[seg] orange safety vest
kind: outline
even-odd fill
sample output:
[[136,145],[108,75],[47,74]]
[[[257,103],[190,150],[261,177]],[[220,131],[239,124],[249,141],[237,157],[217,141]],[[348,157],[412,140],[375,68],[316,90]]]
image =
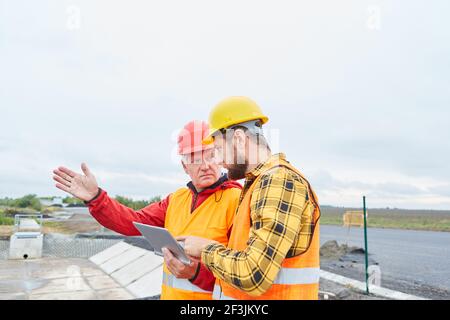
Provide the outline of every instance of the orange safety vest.
[[[165,227],[174,237],[182,235],[190,236],[197,236],[214,240],[226,245],[228,242],[228,233],[234,217],[238,203],[241,190],[238,188],[231,188],[223,190],[219,190],[212,194],[198,207],[191,214],[192,198],[192,194],[190,190],[186,188],[182,188],[171,195],[165,218]],[[207,291],[200,288],[193,284],[187,279],[179,279],[172,275],[164,264],[163,271],[164,271],[162,287],[161,300],[212,300],[212,291]]]
[[319,223],[320,211],[317,198],[309,183],[299,171],[291,165],[287,163],[278,165],[263,172],[255,180],[246,193],[239,207],[233,223],[233,227],[229,242],[228,247],[234,250],[241,251],[245,250],[250,234],[251,223],[250,218],[251,209],[250,204],[253,190],[262,176],[269,171],[275,169],[281,165],[297,173],[307,186],[308,198],[302,216],[302,223],[312,223],[312,235],[308,249],[303,253],[295,257],[285,258],[280,269],[276,279],[268,291],[257,297],[251,296],[244,292],[219,279],[216,280],[213,296],[213,299],[222,300],[231,300],[235,299],[244,300],[317,300],[318,296],[320,271],[319,250],[320,246],[319,239]]

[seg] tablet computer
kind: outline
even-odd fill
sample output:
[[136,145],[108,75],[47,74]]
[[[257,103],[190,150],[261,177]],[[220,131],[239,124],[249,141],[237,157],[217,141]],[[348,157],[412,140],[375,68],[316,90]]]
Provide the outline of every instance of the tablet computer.
[[191,262],[186,254],[182,245],[184,243],[178,241],[171,235],[167,229],[148,225],[143,224],[136,222],[132,222],[135,226],[150,244],[153,248],[156,255],[163,256],[162,248],[168,248],[174,256],[183,263],[189,266]]

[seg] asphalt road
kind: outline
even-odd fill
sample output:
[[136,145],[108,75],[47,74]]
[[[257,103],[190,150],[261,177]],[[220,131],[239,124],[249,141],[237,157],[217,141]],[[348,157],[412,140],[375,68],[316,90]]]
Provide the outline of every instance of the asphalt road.
[[[450,232],[415,231],[409,230],[386,229],[368,228],[368,250],[371,258],[379,263],[381,271],[381,286],[397,289],[408,286],[418,288],[430,286],[442,291],[445,299],[446,291],[450,293]],[[337,240],[339,244],[346,243],[350,246],[364,247],[364,235],[363,228],[346,228],[338,226],[329,226],[323,225],[321,229],[321,244],[329,240]],[[355,275],[355,279],[362,280],[359,275]],[[426,290],[422,290],[425,296],[427,294]]]

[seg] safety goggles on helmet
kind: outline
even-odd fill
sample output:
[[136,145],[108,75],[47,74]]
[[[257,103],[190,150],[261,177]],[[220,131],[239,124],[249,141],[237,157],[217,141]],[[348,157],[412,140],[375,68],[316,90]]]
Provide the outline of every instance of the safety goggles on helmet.
[[219,135],[219,134],[226,135],[229,130],[234,130],[238,128],[243,127],[247,129],[247,132],[251,133],[251,134],[256,136],[261,135],[263,135],[262,122],[261,120],[257,119],[258,120],[253,120],[233,125],[227,128],[224,128],[220,129],[215,133],[212,136],[213,139]]

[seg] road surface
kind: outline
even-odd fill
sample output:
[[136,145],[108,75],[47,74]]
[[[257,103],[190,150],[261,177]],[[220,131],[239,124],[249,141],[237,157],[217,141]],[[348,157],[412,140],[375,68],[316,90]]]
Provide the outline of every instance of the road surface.
[[[368,228],[368,250],[372,259],[379,263],[382,279],[381,286],[389,287],[401,291],[402,287],[416,288],[418,290],[423,289],[423,295],[428,294],[424,288],[430,286],[440,291],[440,297],[450,299],[450,232],[417,231],[389,229]],[[363,228],[353,228],[349,229],[344,227],[323,225],[321,229],[321,245],[329,240],[337,240],[339,244],[347,243],[351,246],[364,247],[364,235]],[[354,279],[363,280],[360,275],[355,275]]]

